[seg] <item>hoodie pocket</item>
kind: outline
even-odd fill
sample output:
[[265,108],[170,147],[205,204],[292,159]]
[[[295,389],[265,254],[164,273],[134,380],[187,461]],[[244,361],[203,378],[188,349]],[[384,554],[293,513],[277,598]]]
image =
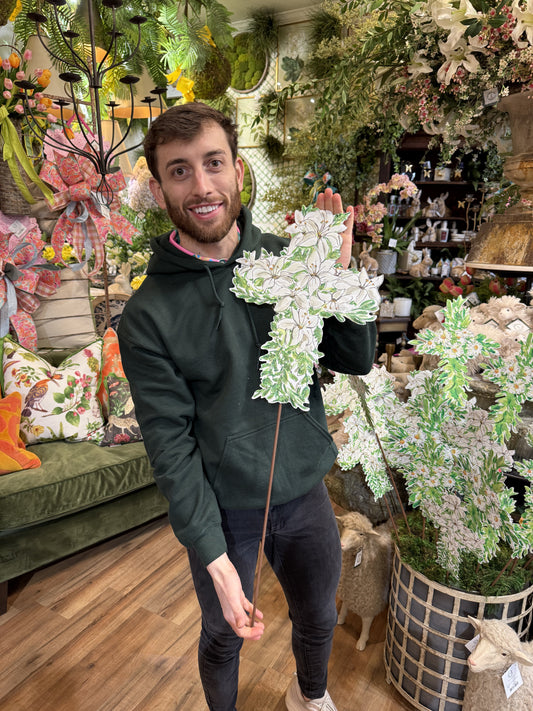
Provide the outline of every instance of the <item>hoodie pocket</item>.
[[[275,462],[272,503],[285,502],[304,493],[329,470],[336,456],[336,448],[329,433],[307,413],[299,410],[281,419]],[[226,439],[222,455],[213,486],[220,504],[224,508],[260,508],[265,504],[275,436],[275,419],[272,424],[232,435]]]

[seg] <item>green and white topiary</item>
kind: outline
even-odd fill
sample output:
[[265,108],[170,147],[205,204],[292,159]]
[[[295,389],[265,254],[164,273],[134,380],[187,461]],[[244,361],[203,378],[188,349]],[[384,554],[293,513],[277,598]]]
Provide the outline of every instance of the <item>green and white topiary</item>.
[[389,464],[403,474],[411,505],[418,508],[439,532],[437,548],[439,564],[457,580],[462,556],[466,551],[472,552],[481,564],[494,558],[502,542],[509,544],[514,558],[520,558],[533,550],[533,492],[528,485],[525,494],[525,510],[519,522],[511,489],[506,486],[505,475],[514,467],[528,480],[533,481],[533,461],[513,463],[513,454],[505,443],[520,423],[520,412],[524,403],[533,399],[533,333],[523,341],[519,355],[507,360],[495,355],[484,369],[484,378],[500,386],[495,403],[488,411],[477,406],[474,398],[469,397],[468,361],[477,356],[497,354],[498,345],[480,334],[476,335],[467,329],[471,318],[463,298],[447,302],[442,331],[422,330],[412,344],[420,354],[438,355],[440,359],[436,370],[416,372],[409,376],[407,387],[412,393],[405,403],[393,396],[390,377],[383,367],[360,379],[366,388],[366,394],[360,399],[348,376],[336,376],[335,384],[326,387],[325,399],[326,411],[332,414],[349,409],[352,413],[344,423],[350,441],[340,450],[338,460],[341,467],[347,469],[358,463],[362,465],[369,486],[378,498],[389,490],[386,468],[376,437],[377,433]]

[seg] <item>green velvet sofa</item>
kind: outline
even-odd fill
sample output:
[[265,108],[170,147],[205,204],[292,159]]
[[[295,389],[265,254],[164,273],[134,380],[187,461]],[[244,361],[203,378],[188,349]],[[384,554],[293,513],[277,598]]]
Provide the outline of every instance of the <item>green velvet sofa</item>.
[[0,475],[0,614],[6,613],[9,580],[74,553],[165,514],[168,509],[167,503],[156,487],[147,455],[142,442],[135,442],[112,447],[101,447],[91,442],[52,441],[27,447],[41,459],[41,467]]

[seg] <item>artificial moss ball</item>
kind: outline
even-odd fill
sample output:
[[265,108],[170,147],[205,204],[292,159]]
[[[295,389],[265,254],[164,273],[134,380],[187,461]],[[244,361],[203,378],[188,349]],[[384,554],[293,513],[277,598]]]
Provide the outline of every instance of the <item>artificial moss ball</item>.
[[214,47],[211,51],[211,55],[204,67],[202,71],[191,74],[190,78],[194,80],[193,92],[198,100],[212,100],[224,94],[230,84],[231,78],[231,66],[230,62],[227,58],[218,48]]
[[231,64],[231,87],[236,90],[241,91],[248,91],[254,88],[259,82],[263,74],[267,64],[267,56],[264,50],[258,49],[252,33],[246,32],[238,34],[234,38],[234,44],[232,49],[228,51],[227,55]]

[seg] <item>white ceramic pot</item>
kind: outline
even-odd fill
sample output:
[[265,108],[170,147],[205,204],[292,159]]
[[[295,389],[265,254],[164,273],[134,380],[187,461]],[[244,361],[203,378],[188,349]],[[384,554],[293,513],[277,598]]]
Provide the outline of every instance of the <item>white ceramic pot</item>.
[[397,297],[393,299],[394,311],[394,315],[397,317],[409,317],[411,312],[412,303],[412,299],[407,297]]

